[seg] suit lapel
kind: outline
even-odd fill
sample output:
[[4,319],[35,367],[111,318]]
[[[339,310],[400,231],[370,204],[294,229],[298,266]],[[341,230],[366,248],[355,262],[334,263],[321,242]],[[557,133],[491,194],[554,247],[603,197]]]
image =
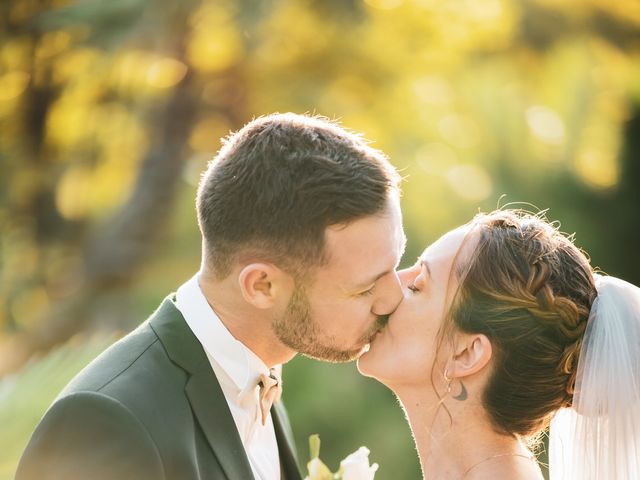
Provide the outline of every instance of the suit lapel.
[[271,410],[271,415],[273,420],[276,437],[278,445],[283,473],[282,477],[288,480],[300,480],[302,478],[299,467],[292,433],[289,424],[287,415],[281,402],[274,404]]
[[209,442],[226,474],[229,479],[253,479],[252,471],[235,424],[226,401],[215,376],[212,372],[201,371],[194,374],[189,380],[186,387],[186,392],[193,410]]
[[152,328],[157,334],[170,358],[189,373],[190,377],[186,384],[185,391],[193,411],[210,445],[226,475],[230,479],[254,479],[253,474],[234,421],[221,388],[201,345],[184,320],[171,298],[167,298],[149,321]]

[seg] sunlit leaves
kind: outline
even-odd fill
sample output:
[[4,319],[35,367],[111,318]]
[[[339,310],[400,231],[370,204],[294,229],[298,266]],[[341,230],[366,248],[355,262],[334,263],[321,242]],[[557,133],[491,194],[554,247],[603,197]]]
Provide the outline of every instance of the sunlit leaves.
[[35,53],[35,61],[46,61],[55,57],[68,49],[71,43],[72,37],[67,31],[54,31],[52,32],[48,32],[43,35],[38,43]]
[[233,4],[229,2],[221,2],[205,1],[202,6],[193,13],[191,17],[192,31],[187,46],[187,53],[190,63],[196,68],[204,72],[216,72],[231,67],[242,59],[244,52],[243,38],[233,21]]
[[544,143],[551,144],[559,144],[563,142],[565,138],[565,129],[563,121],[555,111],[546,107],[536,105],[528,108],[525,112],[527,123],[533,136]]
[[93,174],[92,169],[83,165],[78,166],[73,166],[67,169],[58,184],[56,195],[56,206],[63,216],[69,219],[77,219],[85,217],[89,211]]
[[0,76],[0,102],[5,102],[13,100],[22,94],[25,90],[29,81],[30,77],[29,73],[22,71],[13,71]]
[[96,128],[95,101],[102,91],[101,84],[83,83],[71,88],[52,105],[47,120],[47,141],[53,146],[63,150],[78,146],[81,142],[90,140],[92,132]]
[[143,50],[131,49],[118,53],[110,64],[109,75],[109,85],[119,93],[127,97],[155,97],[166,94],[165,90],[173,87],[182,80],[188,71],[188,67],[182,61]]
[[614,149],[608,148],[587,147],[580,150],[575,160],[575,169],[579,177],[589,185],[598,189],[608,189],[614,187],[618,182],[620,173],[618,164],[614,155],[618,152]]
[[221,147],[221,139],[227,136],[231,132],[232,128],[227,118],[221,115],[211,114],[201,119],[194,127],[189,138],[189,146],[196,152],[208,153],[212,155]]
[[170,58],[160,58],[151,64],[151,65],[147,72],[147,82],[150,87],[161,89],[169,88],[175,85],[184,78],[187,72],[188,68],[183,62]]
[[446,178],[454,192],[461,197],[468,200],[476,202],[480,202],[488,198],[493,192],[493,187],[491,178],[487,172],[482,166],[471,164],[461,164],[455,166],[447,171]]
[[93,45],[104,48],[119,45],[127,36],[127,31],[139,22],[145,10],[150,4],[149,0],[112,0],[108,1],[94,0],[83,0],[79,1],[66,0],[53,2],[52,8],[40,10],[31,21],[43,29],[54,31],[66,30],[70,31],[85,30],[86,40]]
[[[159,103],[191,73],[204,107],[188,136],[188,148],[208,156],[219,148],[219,138],[240,125],[216,109],[241,102],[248,115],[288,110],[318,112],[338,119],[375,141],[407,175],[417,175],[439,187],[424,189],[425,201],[463,207],[499,196],[501,186],[493,177],[504,164],[526,175],[544,177],[566,168],[595,189],[615,188],[619,177],[620,130],[627,117],[629,93],[638,90],[636,54],[610,46],[584,20],[598,14],[597,7],[618,19],[622,2],[604,3],[600,0],[574,0],[570,8],[542,1],[536,3],[565,17],[578,34],[572,37],[552,36],[545,49],[530,47],[522,21],[537,24],[539,11],[531,11],[531,4],[504,0],[456,1],[406,0],[363,0],[352,5],[350,16],[309,1],[276,1],[252,15],[244,11],[256,4],[206,0],[181,7],[185,37],[175,38],[160,10],[143,17],[138,39],[108,51],[82,41],[78,28],[90,28],[93,34],[115,22],[120,29],[147,7],[143,0],[121,0],[97,10],[88,8],[98,2],[56,2],[57,11],[42,12],[37,24],[55,28],[39,36],[37,43],[18,34],[1,45],[0,108],[7,115],[21,111],[30,84],[55,88],[45,124],[45,163],[58,166],[47,182],[54,184],[56,209],[64,219],[77,220],[102,216],[126,199],[142,158],[154,141],[146,126],[146,111]],[[43,179],[42,172],[25,168],[7,192],[16,204],[27,205]],[[0,144],[18,152],[21,129],[9,124]],[[14,16],[39,13],[34,2],[18,2],[12,9]],[[154,41],[150,21],[156,21],[162,40]],[[166,47],[184,41],[184,56]],[[625,24],[636,21],[631,7]],[[407,182],[406,192],[417,187]]]
[[564,0],[560,2],[553,0],[535,0],[535,3],[561,11],[563,15],[568,15],[579,19],[583,19],[587,16],[596,12],[617,17],[626,22],[633,23],[640,26],[640,3],[626,0]]
[[33,46],[31,40],[25,36],[16,36],[13,38],[7,39],[0,47],[0,60],[2,64],[3,70],[22,70],[26,69],[31,65],[30,56]]
[[101,53],[94,49],[83,47],[70,49],[60,55],[52,66],[53,74],[52,80],[56,84],[62,85],[75,79],[81,76],[85,76],[91,71],[94,75],[99,72],[95,68],[99,68]]
[[0,45],[0,117],[4,116],[8,117],[17,110],[20,104],[21,96],[25,91],[31,78],[29,55],[32,51],[33,45],[26,37],[17,37],[7,40]]
[[10,20],[17,23],[30,21],[39,13],[41,6],[37,0],[22,0],[24,1],[15,2],[8,10]]
[[[331,53],[326,50],[332,46],[331,40],[339,40],[334,36],[337,32],[338,25],[328,19],[308,0],[303,0],[299,2],[275,2],[267,17],[256,28],[256,45],[255,60],[257,64],[272,69],[282,68],[288,66],[295,68],[300,64],[306,64],[324,52]],[[318,68],[322,65],[309,65],[313,68]],[[352,30],[358,25],[351,25]]]
[[[153,303],[197,267],[198,239],[193,214],[193,191],[203,167],[220,145],[219,139],[255,115],[279,111],[314,112],[341,119],[345,126],[360,132],[386,152],[405,178],[403,204],[409,263],[428,241],[468,219],[478,208],[493,209],[502,193],[511,192],[508,201],[530,200],[531,191],[546,201],[552,179],[577,180],[575,185],[597,198],[613,195],[622,184],[620,164],[623,132],[634,102],[640,101],[640,64],[635,32],[640,22],[640,3],[623,0],[533,0],[525,2],[506,0],[184,0],[179,2],[138,0],[12,0],[8,21],[22,23],[29,28],[8,29],[0,45],[0,219],[2,223],[0,279],[0,326],[7,330],[32,326],[57,300],[82,285],[83,243],[91,225],[99,224],[129,197],[141,166],[158,145],[167,146],[177,162],[185,162],[182,175],[191,189],[180,192],[179,212],[170,228],[171,252],[145,266],[134,304]],[[197,98],[194,117],[174,146],[174,129],[163,129],[168,98],[184,89],[189,91],[178,99]],[[390,448],[382,468],[404,479],[418,476],[392,463],[398,452]],[[307,408],[335,416],[317,396],[299,403]],[[336,441],[329,447],[336,455],[352,448]],[[384,437],[410,438],[390,426]],[[152,214],[165,216],[168,200]],[[576,201],[575,212],[585,207]]]
[[101,212],[106,212],[125,201],[135,176],[140,158],[149,144],[146,133],[139,120],[126,109],[117,103],[93,108],[92,121],[93,129],[89,128],[81,131],[91,135],[92,142],[100,148],[95,164],[81,163],[68,168],[60,180],[56,193],[56,206],[64,217],[71,219],[78,219],[90,214],[100,216]]

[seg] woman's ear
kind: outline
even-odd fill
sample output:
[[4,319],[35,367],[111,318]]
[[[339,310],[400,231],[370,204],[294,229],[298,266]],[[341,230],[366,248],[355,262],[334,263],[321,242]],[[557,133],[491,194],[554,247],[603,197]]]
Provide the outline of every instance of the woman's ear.
[[492,346],[490,341],[486,335],[482,334],[457,334],[455,353],[450,371],[451,378],[462,378],[476,373],[483,369],[490,361],[492,354]]
[[257,308],[262,309],[268,309],[273,307],[277,302],[283,298],[288,298],[293,287],[293,280],[291,276],[274,265],[266,263],[251,263],[242,268],[238,276],[238,280],[239,286],[245,301]]

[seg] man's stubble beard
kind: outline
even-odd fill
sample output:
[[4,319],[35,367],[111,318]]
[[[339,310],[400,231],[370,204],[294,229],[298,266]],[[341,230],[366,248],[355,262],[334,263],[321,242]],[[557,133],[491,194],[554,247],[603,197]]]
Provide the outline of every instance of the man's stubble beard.
[[[277,337],[283,344],[299,353],[314,359],[331,362],[340,363],[352,361],[358,358],[362,351],[361,347],[349,350],[342,350],[335,346],[323,343],[318,326],[313,320],[311,313],[311,306],[304,287],[297,283],[288,305],[283,315],[273,321],[272,327]],[[382,318],[375,326],[374,331],[368,333],[358,343],[362,345],[368,341],[376,330],[385,324]]]

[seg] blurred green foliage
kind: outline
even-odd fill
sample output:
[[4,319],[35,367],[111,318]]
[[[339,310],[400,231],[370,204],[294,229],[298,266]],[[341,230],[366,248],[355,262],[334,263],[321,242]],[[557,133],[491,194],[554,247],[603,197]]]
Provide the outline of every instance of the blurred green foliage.
[[[640,3],[622,0],[183,0],[6,0],[0,8],[0,376],[18,370],[33,353],[45,351],[80,332],[128,330],[145,318],[165,296],[198,269],[200,248],[192,201],[198,176],[219,146],[219,139],[256,115],[280,111],[313,112],[335,118],[374,141],[405,174],[403,207],[409,243],[404,265],[443,232],[470,219],[478,209],[489,210],[503,203],[525,201],[544,209],[591,254],[595,266],[640,285],[639,226],[640,189]],[[380,468],[377,478],[418,478],[418,467],[406,422],[392,395],[383,387],[358,376],[353,365],[323,365],[299,357],[285,369],[285,395],[299,445],[304,450],[308,433],[321,433],[324,459],[333,469],[345,454],[366,443]],[[5,474],[27,431],[70,374],[91,355],[90,348],[44,384],[12,419],[21,426],[0,432],[0,445],[12,445],[0,461]],[[7,377],[2,386],[30,379],[28,367],[22,377]],[[4,392],[0,415],[8,411]]]
[[28,364],[18,375],[6,377],[0,381],[0,424],[2,428],[0,435],[0,479],[7,480],[13,478],[19,458],[41,416],[60,391],[81,369],[101,352],[115,338],[103,336],[90,338],[78,337],[44,357]]

